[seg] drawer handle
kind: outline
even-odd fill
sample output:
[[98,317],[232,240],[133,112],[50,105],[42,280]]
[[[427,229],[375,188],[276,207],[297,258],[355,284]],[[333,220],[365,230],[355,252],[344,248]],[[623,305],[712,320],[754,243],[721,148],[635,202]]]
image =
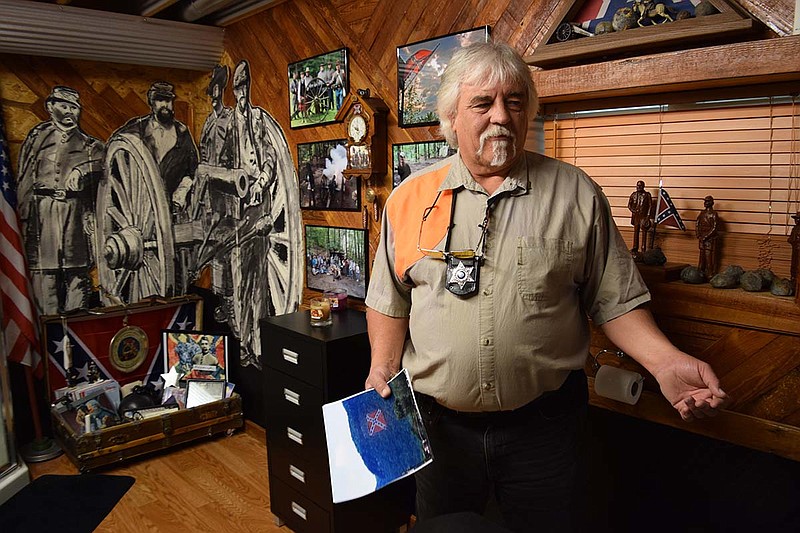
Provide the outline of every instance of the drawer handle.
[[304,508],[295,502],[293,501],[291,502],[291,506],[292,512],[293,512],[303,520],[307,520],[306,516],[307,514],[305,508]]
[[303,434],[300,432],[292,428],[287,426],[287,435],[289,439],[303,446]]
[[282,349],[283,358],[290,363],[297,365],[299,358],[299,354],[290,350],[286,348]]
[[300,394],[284,387],[284,396],[287,401],[299,406],[300,406]]
[[305,472],[298,468],[293,465],[289,465],[289,472],[291,476],[295,478],[302,483],[305,483]]

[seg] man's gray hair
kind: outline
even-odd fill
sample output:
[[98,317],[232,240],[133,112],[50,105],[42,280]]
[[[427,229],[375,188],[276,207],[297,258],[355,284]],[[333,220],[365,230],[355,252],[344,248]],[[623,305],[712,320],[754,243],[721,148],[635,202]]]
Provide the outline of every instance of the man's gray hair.
[[529,68],[520,55],[510,46],[504,43],[482,42],[472,44],[456,52],[442,76],[437,98],[437,110],[440,120],[440,130],[451,147],[458,148],[458,141],[452,127],[452,123],[456,115],[461,84],[479,84],[483,85],[499,83],[517,85],[522,87],[527,100],[527,114],[530,119],[538,109],[538,98]]

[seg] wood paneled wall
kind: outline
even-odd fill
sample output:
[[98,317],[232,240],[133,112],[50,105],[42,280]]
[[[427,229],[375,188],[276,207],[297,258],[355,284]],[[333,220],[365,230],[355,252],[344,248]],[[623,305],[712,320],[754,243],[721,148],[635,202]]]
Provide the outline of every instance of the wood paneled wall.
[[[511,44],[524,55],[529,54],[540,40],[549,17],[558,0],[471,0],[452,2],[432,2],[420,0],[298,0],[283,3],[228,28],[225,48],[232,64],[243,58],[249,59],[254,80],[252,100],[269,111],[282,125],[293,151],[298,143],[346,137],[343,123],[292,130],[288,128],[289,114],[287,69],[289,63],[343,47],[350,50],[350,90],[369,88],[372,95],[381,98],[389,107],[386,175],[379,178],[376,188],[382,205],[391,190],[391,144],[440,139],[437,127],[398,128],[396,46],[488,24],[493,36]],[[304,223],[362,228],[362,215],[356,212],[316,211],[304,210]],[[380,230],[379,224],[369,221],[370,257],[374,257]]]
[[45,107],[45,101],[54,86],[63,85],[71,87],[80,93],[82,108],[80,120],[81,128],[90,135],[106,142],[111,134],[131,118],[150,113],[146,93],[152,82],[162,80],[174,84],[176,93],[175,110],[176,118],[187,125],[196,140],[211,106],[205,93],[208,74],[180,69],[172,69],[15,55],[0,55],[0,104],[11,154],[12,166],[16,172],[19,150],[28,132],[37,124],[50,118]]

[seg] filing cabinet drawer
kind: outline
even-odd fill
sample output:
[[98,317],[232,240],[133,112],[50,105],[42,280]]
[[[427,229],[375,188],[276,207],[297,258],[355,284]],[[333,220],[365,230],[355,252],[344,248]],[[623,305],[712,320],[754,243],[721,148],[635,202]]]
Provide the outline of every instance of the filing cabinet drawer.
[[314,503],[307,497],[291,488],[272,474],[269,478],[270,488],[270,504],[272,513],[282,519],[288,527],[297,533],[330,533],[330,516],[328,512]]
[[266,388],[265,398],[266,404],[269,409],[268,416],[271,422],[273,414],[283,418],[315,420],[322,424],[322,413],[321,408],[324,402],[323,391],[304,382],[268,367],[263,370]]
[[266,349],[264,353],[265,359],[264,364],[316,387],[323,388],[324,382],[324,345],[308,338],[289,335],[279,335],[277,331],[267,328],[266,333],[271,337],[264,341]]
[[328,465],[322,467],[314,461],[290,453],[286,448],[274,447],[268,448],[269,460],[269,475],[279,477],[284,483],[324,508],[330,508],[332,501],[331,489]]

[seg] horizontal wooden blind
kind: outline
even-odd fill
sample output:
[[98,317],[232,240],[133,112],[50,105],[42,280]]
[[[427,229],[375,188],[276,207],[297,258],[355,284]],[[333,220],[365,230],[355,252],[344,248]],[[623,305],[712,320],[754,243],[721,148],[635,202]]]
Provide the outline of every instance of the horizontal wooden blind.
[[713,195],[716,209],[724,223],[724,232],[785,241],[795,222],[790,216],[800,209],[799,145],[800,101],[787,97],[773,97],[724,103],[652,106],[640,111],[635,109],[550,115],[534,124],[528,147],[579,166],[601,185],[611,204],[616,223],[622,229],[630,226],[630,213],[627,208],[628,199],[638,180],[642,179],[655,200],[660,179],[669,193],[693,238],[696,218],[703,209],[703,196]]

